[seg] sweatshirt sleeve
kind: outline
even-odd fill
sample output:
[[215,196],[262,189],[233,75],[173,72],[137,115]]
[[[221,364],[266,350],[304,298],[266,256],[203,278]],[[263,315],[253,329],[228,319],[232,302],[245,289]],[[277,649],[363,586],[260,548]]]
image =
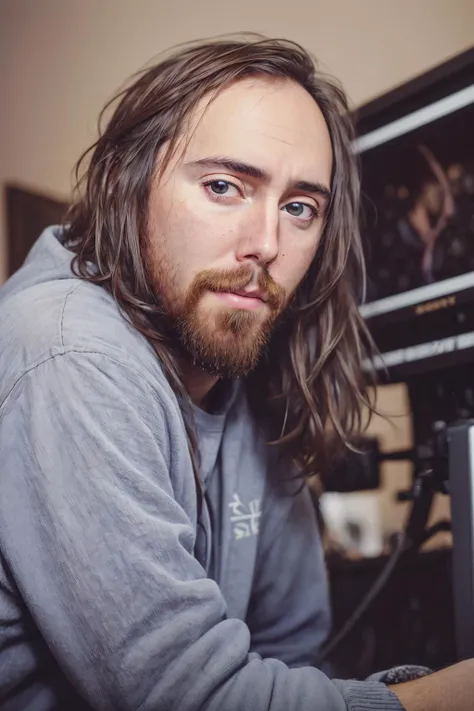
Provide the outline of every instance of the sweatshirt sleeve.
[[250,632],[244,622],[225,618],[225,604],[217,585],[209,579],[193,555],[194,525],[175,497],[169,473],[169,438],[158,392],[136,371],[108,356],[96,353],[64,352],[25,372],[1,407],[0,438],[2,494],[0,498],[0,537],[2,552],[30,614],[62,670],[93,710],[102,711],[121,709],[183,711],[367,711],[401,711],[396,695],[379,682],[333,682],[314,668],[290,669],[282,662],[250,653]]
[[330,612],[327,577],[319,531],[313,506],[308,488],[304,486],[298,493],[278,497],[267,496],[268,503],[264,510],[262,523],[260,527],[260,544],[254,585],[247,619],[252,637],[252,648],[264,657],[275,657],[292,667],[314,664],[318,652],[330,630]]

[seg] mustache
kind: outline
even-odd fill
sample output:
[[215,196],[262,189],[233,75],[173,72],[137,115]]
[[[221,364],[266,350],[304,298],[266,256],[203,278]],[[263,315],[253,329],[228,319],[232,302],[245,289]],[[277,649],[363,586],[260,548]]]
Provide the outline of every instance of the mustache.
[[[254,270],[251,265],[243,265],[237,269],[231,270],[206,270],[198,273],[193,281],[186,300],[190,305],[194,305],[205,291],[231,291],[244,289],[252,282],[254,275]],[[266,270],[260,270],[257,276],[257,284],[268,305],[273,312],[278,313],[282,310],[286,300],[286,291],[278,285]]]

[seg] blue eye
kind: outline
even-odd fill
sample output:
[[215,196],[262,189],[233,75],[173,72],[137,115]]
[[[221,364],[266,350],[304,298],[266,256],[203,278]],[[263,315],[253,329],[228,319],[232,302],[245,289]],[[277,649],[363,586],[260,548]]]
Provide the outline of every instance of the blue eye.
[[303,218],[305,220],[309,220],[318,215],[316,209],[304,203],[298,202],[293,202],[286,205],[284,209],[293,217]]
[[230,187],[230,183],[224,180],[215,180],[207,184],[215,194],[219,195],[223,195],[227,193]]
[[206,182],[203,186],[210,198],[218,201],[219,199],[236,198],[242,195],[242,193],[238,186],[231,182],[223,179],[214,179]]

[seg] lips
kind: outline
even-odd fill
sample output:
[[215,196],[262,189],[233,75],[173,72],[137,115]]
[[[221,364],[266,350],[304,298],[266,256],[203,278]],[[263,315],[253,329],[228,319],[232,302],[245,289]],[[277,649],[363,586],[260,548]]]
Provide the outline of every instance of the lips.
[[232,290],[228,293],[232,293],[244,297],[258,299],[264,302],[268,301],[267,300],[264,293],[258,289],[254,290],[236,289],[238,290]]
[[257,293],[262,294],[262,292],[253,291],[252,293],[244,290],[230,291],[215,291],[215,296],[228,306],[232,308],[253,311],[257,311],[266,307],[261,297],[256,295]]

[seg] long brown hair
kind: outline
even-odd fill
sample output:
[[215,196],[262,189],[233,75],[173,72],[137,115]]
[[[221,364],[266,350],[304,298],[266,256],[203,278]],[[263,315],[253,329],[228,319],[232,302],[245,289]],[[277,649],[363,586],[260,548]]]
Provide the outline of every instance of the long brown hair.
[[[99,122],[99,138],[76,165],[77,199],[70,212],[66,240],[75,253],[73,268],[80,277],[105,286],[136,329],[153,342],[168,380],[181,400],[188,397],[164,327],[160,327],[160,302],[147,278],[144,250],[149,192],[159,149],[166,147],[160,169],[164,169],[193,110],[204,96],[214,96],[231,82],[251,76],[289,79],[302,85],[316,101],[328,125],[333,152],[332,196],[321,241],[315,258],[290,307],[290,313],[272,338],[257,368],[247,378],[250,405],[265,424],[267,433],[297,465],[300,472],[311,476],[327,463],[328,442],[350,445],[352,436],[361,429],[364,409],[371,409],[361,362],[371,354],[371,340],[357,308],[365,289],[364,259],[358,227],[359,203],[359,179],[357,165],[351,146],[353,131],[346,97],[339,84],[318,70],[315,61],[303,48],[291,41],[254,37],[235,40],[223,39],[179,48],[170,57],[136,75],[132,83],[105,106]],[[196,442],[191,426],[187,426],[190,447],[197,472]],[[100,129],[102,118],[114,108],[105,130]],[[82,165],[89,154],[91,159],[81,178]]]

